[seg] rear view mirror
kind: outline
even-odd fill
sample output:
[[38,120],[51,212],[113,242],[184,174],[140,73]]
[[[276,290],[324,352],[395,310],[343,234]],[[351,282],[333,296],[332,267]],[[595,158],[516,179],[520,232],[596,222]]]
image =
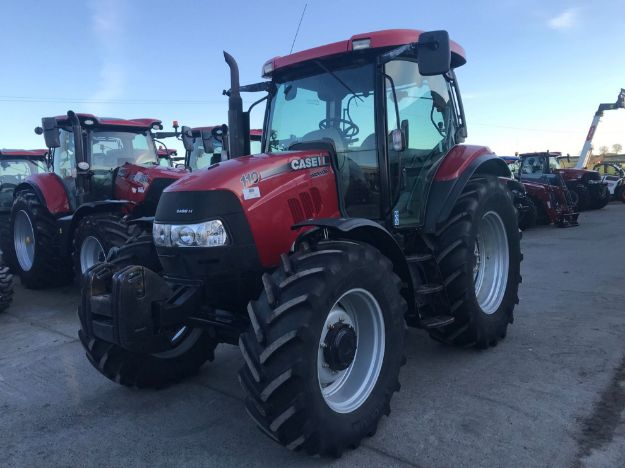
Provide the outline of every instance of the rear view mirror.
[[418,44],[418,65],[420,74],[424,76],[432,76],[447,73],[451,68],[451,53],[448,32],[443,30],[422,33],[419,37]]
[[401,152],[405,150],[406,145],[404,135],[401,129],[394,129],[391,133],[393,148],[394,152]]
[[56,148],[60,147],[60,132],[55,118],[43,118],[42,121],[43,128],[39,127],[34,130],[38,135],[43,133],[45,142],[48,148]]
[[187,126],[182,126],[181,129],[181,137],[183,144],[184,147],[186,151],[192,151],[193,149],[193,137],[191,128]]
[[201,132],[201,136],[203,145],[204,153],[206,153],[210,154],[214,153],[214,146],[212,141],[213,137],[212,136],[212,132],[204,130]]

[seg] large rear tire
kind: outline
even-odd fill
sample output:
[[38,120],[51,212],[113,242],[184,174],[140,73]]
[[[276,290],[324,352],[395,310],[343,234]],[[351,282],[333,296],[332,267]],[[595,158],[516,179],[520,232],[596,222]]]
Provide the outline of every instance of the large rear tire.
[[[152,354],[145,354],[129,351],[117,345],[106,342],[91,335],[84,321],[84,316],[81,305],[78,311],[81,327],[79,331],[79,338],[85,350],[87,358],[96,370],[109,379],[124,386],[140,388],[162,388],[178,382],[196,374],[205,362],[214,360],[214,351],[218,343],[210,335],[209,329],[183,327],[171,332],[172,349],[162,353]],[[152,256],[145,256],[147,247],[145,235],[137,241],[131,240],[116,251],[115,258],[108,261],[119,266],[135,265],[152,266]],[[141,263],[140,258],[148,259],[146,264]]]
[[61,249],[56,220],[33,192],[23,191],[17,194],[11,211],[10,228],[13,240],[9,257],[15,261],[15,272],[21,277],[22,283],[25,287],[32,289],[64,285],[70,283],[72,278],[72,267],[70,258],[60,255]]
[[346,241],[320,241],[311,248],[304,242],[296,253],[283,257],[282,265],[271,275],[265,275],[263,281],[265,288],[258,301],[251,301],[248,307],[251,323],[250,330],[240,336],[240,347],[246,363],[239,373],[240,382],[247,395],[246,409],[262,431],[277,442],[294,450],[304,449],[311,454],[338,456],[347,448],[355,448],[363,438],[374,434],[381,416],[389,413],[392,394],[399,389],[398,374],[404,359],[404,344],[406,303],[400,293],[401,283],[389,260],[372,246]]
[[518,301],[518,287],[521,280],[520,271],[521,254],[520,247],[520,234],[510,193],[496,178],[489,176],[470,180],[456,204],[447,223],[443,224],[433,239],[435,257],[439,266],[452,314],[455,318],[454,323],[445,327],[431,330],[431,336],[440,341],[459,346],[472,346],[483,348],[494,345],[506,336],[508,324],[513,322],[513,310]]
[[601,209],[605,207],[610,201],[611,197],[609,190],[607,186],[603,186],[596,198],[592,203],[592,209]]

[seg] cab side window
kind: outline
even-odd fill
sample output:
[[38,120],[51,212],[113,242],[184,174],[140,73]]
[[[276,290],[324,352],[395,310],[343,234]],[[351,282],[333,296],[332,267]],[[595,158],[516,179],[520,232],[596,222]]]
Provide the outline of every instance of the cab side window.
[[76,163],[75,154],[74,137],[73,133],[62,129],[60,131],[60,146],[54,150],[54,172],[62,178],[71,178],[75,175]]

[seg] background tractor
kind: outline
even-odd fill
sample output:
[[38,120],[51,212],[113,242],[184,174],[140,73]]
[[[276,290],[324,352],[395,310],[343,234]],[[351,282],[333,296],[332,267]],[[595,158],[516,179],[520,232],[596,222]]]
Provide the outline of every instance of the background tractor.
[[11,250],[12,238],[9,227],[11,209],[13,201],[14,189],[28,177],[34,174],[46,173],[48,170],[48,159],[47,161],[48,150],[43,149],[35,150],[20,150],[2,149],[0,152],[0,249],[4,255],[5,261],[9,258],[7,255]]
[[161,129],[161,121],[153,119],[141,119],[127,120],[111,118],[99,118],[90,114],[79,114],[69,111],[66,115],[42,119],[43,127],[37,127],[36,132],[44,135],[49,152],[50,172],[32,174],[15,186],[10,222],[13,243],[9,252],[12,262],[26,287],[36,288],[67,283],[71,278],[74,270],[79,275],[95,263],[104,259],[111,248],[122,245],[130,238],[141,233],[139,226],[128,222],[132,218],[152,216],[163,189],[187,173],[183,170],[160,166],[151,131]]
[[537,156],[533,154],[522,155],[518,159],[516,177],[524,186],[528,196],[536,210],[536,223],[541,224],[553,224],[559,227],[577,226],[579,213],[577,209],[577,195],[568,189],[561,172],[554,172],[549,166],[549,159],[543,156]]
[[604,162],[594,165],[593,170],[598,172],[601,176],[603,181],[607,184],[608,189],[613,199],[625,203],[625,171],[620,165],[615,163]]
[[600,175],[597,171],[575,168],[564,168],[560,165],[561,153],[548,151],[544,152],[524,153],[519,155],[523,160],[520,174],[522,179],[534,179],[553,174],[559,174],[563,179],[573,198],[573,203],[578,211],[590,209],[600,209],[606,206],[610,199],[610,194],[606,184],[602,180]]
[[[95,266],[84,276],[80,339],[93,366],[105,376],[123,385],[142,387],[166,385],[197,372],[219,343],[238,344],[245,363],[239,374],[249,414],[268,437],[292,449],[335,456],[375,433],[380,416],[389,414],[391,396],[399,389],[398,372],[405,359],[405,325],[423,328],[436,340],[452,345],[487,348],[505,337],[517,302],[521,255],[516,212],[508,186],[509,170],[487,147],[462,145],[467,128],[454,69],[465,63],[464,50],[443,31],[390,30],[357,35],[342,41],[270,60],[262,68],[267,81],[240,87],[237,63],[225,53],[232,74],[229,94],[229,160],[192,173],[165,190],[156,211],[153,235],[163,274],[132,261],[132,244],[120,249],[116,260]],[[267,106],[261,153],[250,157],[249,113],[242,110],[241,91],[266,92]]]

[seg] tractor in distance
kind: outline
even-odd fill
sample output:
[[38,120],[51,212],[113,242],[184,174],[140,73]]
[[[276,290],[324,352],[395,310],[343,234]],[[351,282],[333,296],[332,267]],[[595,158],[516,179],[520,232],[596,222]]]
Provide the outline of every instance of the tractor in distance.
[[63,284],[71,280],[74,270],[78,276],[95,263],[104,259],[111,248],[121,245],[143,232],[144,226],[151,228],[151,223],[135,224],[130,220],[154,215],[158,200],[164,188],[187,173],[183,170],[160,166],[151,131],[162,129],[161,121],[154,119],[134,119],[100,118],[90,114],[78,114],[70,111],[65,115],[41,119],[43,126],[36,129],[36,133],[43,134],[49,151],[50,172],[29,175],[15,187],[10,219],[12,243],[9,256],[25,287],[36,288]]
[[[142,265],[111,261],[94,266],[83,278],[79,336],[91,364],[106,377],[125,386],[146,387],[167,385],[197,372],[219,343],[238,344],[245,361],[238,376],[245,392],[247,412],[266,435],[283,446],[335,457],[375,433],[380,417],[389,414],[391,396],[400,388],[398,376],[405,359],[405,325],[423,328],[434,340],[454,346],[488,348],[505,337],[518,297],[521,255],[517,216],[506,178],[511,176],[506,164],[486,147],[463,145],[467,130],[455,69],[466,62],[464,50],[443,31],[389,30],[356,35],[342,41],[270,60],[263,67],[264,82],[240,87],[238,67],[232,55],[224,54],[230,69],[229,112],[229,160],[192,173],[164,190],[154,218],[153,238],[163,271],[159,274]],[[241,92],[263,92],[267,101],[261,154],[250,156],[249,109],[243,112]]]
[[609,191],[613,199],[625,203],[625,171],[620,164],[609,162],[597,163],[593,168],[593,170],[599,172],[603,180],[607,185]]
[[566,227],[577,226],[579,214],[577,207],[577,195],[569,190],[561,173],[552,171],[549,166],[549,157],[532,154],[522,154],[518,161],[518,168],[516,174],[517,179],[523,184],[530,200],[536,211],[536,224],[552,224],[559,227]]
[[13,201],[14,189],[28,177],[34,174],[39,174],[48,172],[48,150],[44,149],[31,150],[11,149],[0,149],[0,250],[3,252],[5,261],[8,260],[7,254],[10,250],[10,246],[12,243],[12,238],[9,227],[11,209]]
[[[568,188],[577,212],[591,209],[600,209],[606,206],[610,199],[610,195],[606,183],[602,181],[600,174],[596,171],[576,168],[563,168],[559,162],[563,157],[561,152],[543,152],[523,153],[519,155],[523,161],[521,169],[521,179],[541,177],[543,175],[560,174]],[[529,163],[531,157],[532,164]]]

